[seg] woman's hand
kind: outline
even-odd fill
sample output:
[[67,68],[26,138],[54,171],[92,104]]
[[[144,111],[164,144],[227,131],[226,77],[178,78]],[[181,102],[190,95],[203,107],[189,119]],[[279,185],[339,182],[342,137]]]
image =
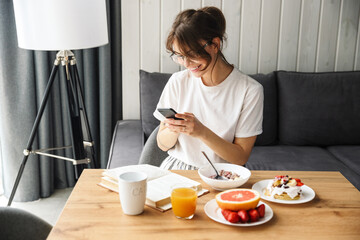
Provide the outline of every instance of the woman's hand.
[[198,137],[205,133],[204,132],[206,128],[195,116],[193,113],[189,113],[185,112],[184,114],[177,113],[175,116],[178,118],[182,118],[184,120],[167,119],[164,121],[167,128],[173,132],[186,134],[193,137]]

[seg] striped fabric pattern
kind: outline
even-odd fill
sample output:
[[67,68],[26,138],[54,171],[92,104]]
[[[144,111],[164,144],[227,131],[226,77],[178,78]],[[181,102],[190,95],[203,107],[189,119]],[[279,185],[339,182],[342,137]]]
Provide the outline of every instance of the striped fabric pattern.
[[174,157],[170,156],[168,156],[162,163],[160,166],[160,168],[168,170],[197,170],[198,168],[194,166],[187,164]]

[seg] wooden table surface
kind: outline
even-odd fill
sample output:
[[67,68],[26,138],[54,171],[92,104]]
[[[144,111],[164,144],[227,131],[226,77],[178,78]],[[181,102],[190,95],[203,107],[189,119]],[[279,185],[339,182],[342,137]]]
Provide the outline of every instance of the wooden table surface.
[[145,206],[145,211],[141,215],[135,216],[124,215],[121,208],[118,194],[97,185],[100,180],[102,169],[85,169],[80,177],[48,239],[153,239],[215,239],[219,240],[246,239],[285,239],[289,240],[308,239],[360,239],[360,192],[352,185],[338,172],[282,171],[252,171],[252,175],[248,182],[241,187],[251,188],[254,183],[266,179],[271,179],[276,175],[289,175],[300,179],[315,191],[316,196],[311,202],[293,205],[282,204],[265,201],[274,211],[274,216],[268,223],[251,227],[237,227],[225,225],[212,220],[204,213],[204,205],[215,196],[218,191],[212,189],[201,180],[196,171],[173,171],[191,178],[202,183],[204,188],[211,191],[198,199],[196,212],[194,218],[190,220],[183,220],[175,218],[171,210],[163,213]]

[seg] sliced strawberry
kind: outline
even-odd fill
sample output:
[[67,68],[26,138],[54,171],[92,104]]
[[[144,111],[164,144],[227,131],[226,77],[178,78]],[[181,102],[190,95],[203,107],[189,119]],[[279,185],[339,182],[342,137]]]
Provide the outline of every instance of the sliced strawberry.
[[222,208],[221,212],[225,219],[228,219],[229,214],[232,212],[231,210],[223,209]]
[[243,224],[244,223],[248,222],[250,218],[248,212],[245,210],[240,210],[239,209],[238,214],[240,218],[240,220]]
[[260,205],[256,208],[259,214],[259,217],[262,218],[264,217],[265,213],[265,206],[266,205],[262,204]]
[[295,179],[297,183],[296,187],[297,186],[301,186],[304,185],[301,181],[300,179],[296,178]]
[[248,212],[250,219],[251,222],[255,222],[259,220],[259,212],[255,209],[250,209],[252,210],[248,210]]

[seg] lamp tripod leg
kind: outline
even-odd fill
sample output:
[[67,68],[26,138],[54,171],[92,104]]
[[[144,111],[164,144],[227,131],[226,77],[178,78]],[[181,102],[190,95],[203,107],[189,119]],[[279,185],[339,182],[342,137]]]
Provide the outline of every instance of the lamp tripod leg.
[[[68,113],[70,125],[71,133],[71,139],[73,147],[73,153],[75,160],[84,159],[89,155],[90,155],[90,163],[87,167],[92,167],[90,164],[94,164],[94,153],[93,144],[90,131],[89,126],[87,119],[81,87],[76,67],[75,60],[71,60],[69,66],[69,62],[63,62],[64,67],[63,69],[65,74],[67,77],[66,83],[67,87],[67,95]],[[75,166],[75,170],[76,178],[78,178],[85,167],[83,163]],[[85,149],[85,145],[91,148],[90,154]]]
[[91,160],[90,165],[91,163],[91,167],[95,167],[95,151],[92,137],[90,129],[84,100],[83,91],[83,90],[80,83],[79,76],[76,64],[75,62],[71,64],[71,69],[72,71],[75,84],[77,87],[77,96],[79,103],[80,115],[81,123],[83,127],[83,134],[84,140],[91,144],[87,147],[91,150],[86,152],[90,155]]
[[48,100],[49,94],[51,90],[58,68],[59,62],[57,61],[56,60],[52,69],[46,89],[38,112],[28,141],[26,149],[24,151],[24,157],[21,164],[10,196],[7,206],[10,206],[12,202],[14,197],[21,178],[29,155],[31,150],[34,139],[40,122],[46,105]]

